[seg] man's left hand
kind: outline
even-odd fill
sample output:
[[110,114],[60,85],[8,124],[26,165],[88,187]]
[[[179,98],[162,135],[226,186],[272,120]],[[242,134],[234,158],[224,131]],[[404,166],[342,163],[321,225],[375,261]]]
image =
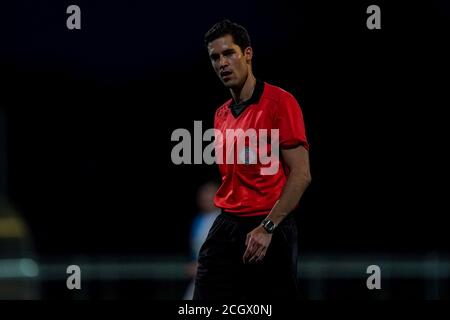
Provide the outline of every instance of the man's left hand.
[[261,262],[265,256],[270,243],[272,239],[272,235],[267,232],[261,224],[253,230],[247,234],[246,243],[246,250],[244,254],[243,259],[244,264],[249,263],[254,263]]

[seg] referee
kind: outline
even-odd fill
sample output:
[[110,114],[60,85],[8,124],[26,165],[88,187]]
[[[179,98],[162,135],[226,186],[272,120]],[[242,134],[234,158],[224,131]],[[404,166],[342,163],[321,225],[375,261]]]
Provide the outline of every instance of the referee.
[[[215,205],[222,209],[222,213],[217,217],[200,251],[195,282],[194,300],[293,299],[298,296],[297,279],[297,230],[296,223],[291,211],[296,208],[301,197],[311,180],[308,153],[308,147],[302,113],[299,104],[291,94],[280,88],[256,79],[252,71],[252,62],[253,52],[248,34],[245,28],[228,20],[224,20],[214,25],[205,35],[205,42],[213,68],[225,87],[229,89],[232,98],[216,110],[214,128],[223,134],[228,130],[267,130],[278,129],[280,154],[278,169],[272,174],[261,175],[261,169],[267,166],[259,161],[250,163],[249,156],[259,154],[259,147],[245,140],[245,152],[236,151],[236,157],[244,156],[244,162],[234,161],[218,162],[222,183],[215,196]],[[216,145],[216,156],[218,148],[227,148],[224,144]]]

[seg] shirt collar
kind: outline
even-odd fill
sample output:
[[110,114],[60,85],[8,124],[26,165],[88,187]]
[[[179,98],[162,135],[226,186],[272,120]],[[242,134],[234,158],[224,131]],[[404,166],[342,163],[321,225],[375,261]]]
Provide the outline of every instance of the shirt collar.
[[232,113],[235,118],[239,116],[246,108],[252,104],[257,104],[259,101],[263,93],[264,89],[264,82],[257,79],[256,82],[254,90],[251,97],[248,99],[240,103],[234,103],[233,99],[229,106],[229,107]]

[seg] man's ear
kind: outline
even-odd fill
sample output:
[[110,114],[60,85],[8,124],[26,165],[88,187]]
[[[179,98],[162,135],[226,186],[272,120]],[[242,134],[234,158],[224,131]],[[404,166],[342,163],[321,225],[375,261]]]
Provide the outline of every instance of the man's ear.
[[247,47],[244,51],[244,53],[246,60],[247,63],[250,63],[252,59],[253,55],[253,51],[252,47]]

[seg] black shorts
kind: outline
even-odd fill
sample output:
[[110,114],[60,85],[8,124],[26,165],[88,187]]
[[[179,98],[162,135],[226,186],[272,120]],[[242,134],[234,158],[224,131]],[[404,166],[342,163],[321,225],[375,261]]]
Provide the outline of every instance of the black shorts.
[[245,242],[247,234],[260,224],[264,217],[237,217],[223,211],[217,218],[211,228],[205,242],[201,248],[199,255],[197,274],[195,281],[194,300],[229,300],[260,299],[264,300],[277,299],[294,299],[298,297],[297,276],[297,265],[298,251],[296,222],[292,215],[286,217],[275,230],[265,257],[261,263],[243,264],[243,256],[246,249]]

